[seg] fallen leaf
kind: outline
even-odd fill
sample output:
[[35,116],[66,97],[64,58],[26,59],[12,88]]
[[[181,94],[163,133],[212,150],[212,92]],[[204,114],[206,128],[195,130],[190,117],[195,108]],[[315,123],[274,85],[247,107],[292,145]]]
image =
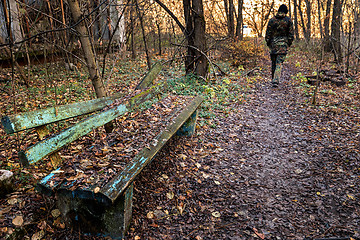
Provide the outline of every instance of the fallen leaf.
[[94,193],[98,193],[100,191],[100,187],[96,187],[94,190]]
[[35,233],[31,238],[31,240],[40,240],[44,237],[45,233],[42,229],[41,231]]
[[182,201],[177,207],[177,208],[179,211],[180,215],[182,215],[185,209],[186,203],[185,205]]
[[254,233],[260,238],[263,239],[265,239],[265,235],[261,233],[260,234],[256,228],[253,228]]
[[8,201],[7,201],[9,205],[13,205],[17,203],[18,201],[18,199],[16,198],[10,198],[12,199],[8,199]]
[[12,223],[16,226],[22,226],[24,221],[22,216],[20,215],[16,216],[12,221]]
[[152,219],[155,217],[154,213],[151,211],[147,213],[147,218]]
[[61,218],[57,218],[53,223],[53,225],[59,228],[64,229],[65,228],[65,224],[63,223]]
[[168,192],[166,195],[168,199],[172,200],[174,197],[174,193],[172,192]]
[[213,212],[212,215],[213,216],[217,218],[218,218],[222,215],[220,213],[216,211],[217,212]]
[[353,195],[347,194],[347,195],[351,200],[355,200],[355,197]]
[[214,180],[214,182],[216,185],[220,185],[221,183],[218,181]]
[[203,172],[204,173],[202,173],[204,178],[206,179],[210,177],[210,175]]
[[51,211],[51,215],[55,218],[59,217],[60,215],[61,214],[59,209],[55,209]]

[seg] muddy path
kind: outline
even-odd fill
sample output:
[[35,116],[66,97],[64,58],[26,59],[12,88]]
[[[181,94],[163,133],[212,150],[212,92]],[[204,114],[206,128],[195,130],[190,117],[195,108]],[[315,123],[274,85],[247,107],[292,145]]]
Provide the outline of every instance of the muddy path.
[[272,88],[265,72],[264,80],[256,83],[256,87],[250,90],[245,104],[232,103],[233,111],[226,117],[216,117],[216,128],[199,129],[197,136],[183,140],[175,140],[166,151],[160,154],[135,184],[135,196],[133,220],[127,239],[298,239],[328,237],[348,237],[359,238],[360,222],[359,186],[360,180],[358,142],[353,130],[358,128],[358,115],[335,113],[331,111],[319,112],[314,108],[301,106],[298,93],[290,77],[294,73],[286,66],[284,80],[278,88]]

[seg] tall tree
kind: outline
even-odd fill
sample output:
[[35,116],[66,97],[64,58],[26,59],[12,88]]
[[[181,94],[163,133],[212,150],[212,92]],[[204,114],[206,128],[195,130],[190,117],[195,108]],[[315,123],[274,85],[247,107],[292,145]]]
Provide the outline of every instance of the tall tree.
[[194,26],[194,37],[195,57],[195,72],[198,76],[205,77],[207,76],[208,70],[208,61],[206,55],[205,55],[207,50],[206,35],[206,26],[204,13],[203,2],[202,0],[192,0],[192,10]]
[[341,32],[342,4],[341,0],[334,0],[333,11],[332,21],[331,26],[331,40],[332,50],[334,54],[335,58],[335,60],[338,64],[342,62],[341,41]]
[[229,37],[233,37],[234,35],[235,26],[234,25],[234,16],[235,10],[233,0],[227,0],[229,1],[228,18],[228,33]]
[[355,24],[354,23],[355,30],[355,37],[359,37],[357,36],[360,35],[360,0],[356,0],[356,2],[354,10],[354,14],[355,18],[354,16]]
[[191,73],[194,71],[195,67],[195,62],[194,58],[195,54],[195,49],[190,46],[194,46],[194,32],[193,19],[193,15],[191,9],[191,0],[183,0],[184,13],[185,23],[186,24],[184,33],[186,38],[188,47],[187,48],[187,54],[185,58],[185,69],[187,74]]
[[318,12],[318,19],[319,25],[320,35],[321,39],[323,39],[323,35],[324,35],[322,23],[321,18],[321,0],[317,0]]
[[236,33],[236,37],[240,40],[244,39],[243,38],[243,0],[238,0],[238,11],[237,18]]
[[304,15],[302,9],[302,1],[300,0],[298,2],[298,9],[300,17],[301,22],[301,26],[303,30],[304,37],[307,42],[310,41],[311,33],[311,5],[309,0],[305,0],[306,6],[307,20],[305,24],[305,20]]
[[294,21],[294,29],[295,39],[297,39],[298,41],[299,37],[298,22],[297,6],[297,0],[293,0]]
[[330,15],[332,0],[327,0],[326,3],[325,15],[324,22],[324,49],[326,52],[330,52],[331,50],[330,32]]
[[308,41],[310,41],[311,37],[311,14],[312,10],[311,5],[312,7],[310,0],[305,0],[306,6],[307,21],[306,26],[306,32],[305,39]]

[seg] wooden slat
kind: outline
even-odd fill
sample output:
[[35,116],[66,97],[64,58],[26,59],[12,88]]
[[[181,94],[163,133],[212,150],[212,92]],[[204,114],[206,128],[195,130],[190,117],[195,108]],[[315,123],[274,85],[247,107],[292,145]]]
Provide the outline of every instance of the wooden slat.
[[15,115],[6,116],[1,119],[2,124],[6,133],[10,134],[29,129],[37,127],[43,125],[56,122],[67,119],[91,113],[100,110],[106,106],[113,104],[115,100],[123,96],[123,93],[118,93],[111,96],[82,102],[65,105],[62,105],[45,109],[42,109]]
[[157,93],[160,88],[159,87],[163,84],[159,84],[133,97],[125,103],[103,112],[101,112],[92,116],[61,132],[57,135],[53,137],[43,140],[32,146],[25,151],[20,151],[19,156],[21,163],[26,166],[34,163],[40,160],[50,154],[56,151],[67,144],[72,142],[80,137],[85,135],[97,128],[113,120],[123,114],[135,108],[140,104],[144,102],[149,99]]
[[135,89],[145,89],[154,84],[154,81],[155,79],[162,69],[163,66],[162,65],[160,62],[158,62],[154,64],[154,65],[142,80],[137,86]]
[[132,182],[135,178],[142,170],[146,165],[150,163],[153,158],[156,154],[187,120],[195,111],[204,99],[201,97],[197,97],[186,106],[177,117],[171,124],[167,126],[165,130],[156,137],[155,138],[156,145],[151,145],[150,148],[145,148],[137,154],[131,162],[127,165],[123,171],[118,174],[108,183],[100,190],[100,194],[101,193],[113,203],[117,198]]

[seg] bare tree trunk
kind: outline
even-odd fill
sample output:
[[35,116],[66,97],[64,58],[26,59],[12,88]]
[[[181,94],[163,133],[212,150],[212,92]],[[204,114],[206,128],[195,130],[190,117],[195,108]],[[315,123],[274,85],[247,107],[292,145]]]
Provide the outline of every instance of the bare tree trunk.
[[[80,35],[79,37],[86,61],[88,67],[90,78],[94,87],[96,95],[98,98],[106,96],[106,93],[104,85],[100,78],[99,72],[96,63],[95,57],[92,48],[88,32],[84,21],[83,21],[77,25],[76,29]],[[83,16],[80,10],[78,0],[68,0],[71,12],[75,22],[78,22]]]
[[186,25],[185,36],[187,40],[187,44],[188,46],[187,51],[187,55],[185,58],[185,65],[186,73],[188,74],[193,72],[195,68],[194,65],[194,60],[195,50],[191,47],[194,46],[194,32],[193,21],[193,17],[191,13],[191,0],[183,0],[184,14],[185,21]]
[[298,41],[299,37],[298,21],[297,6],[297,0],[293,0],[294,8],[293,12],[294,11],[293,15],[294,13],[294,29],[295,39],[297,39]]
[[331,28],[331,43],[333,52],[335,57],[335,60],[339,65],[342,61],[341,42],[341,23],[342,5],[340,0],[334,0],[333,10],[333,14]]
[[324,22],[324,49],[326,52],[330,52],[331,50],[330,32],[330,16],[331,6],[332,0],[327,0],[326,5],[325,17]]
[[228,36],[230,31],[229,30],[230,22],[229,18],[230,20],[229,13],[229,0],[224,0],[224,5],[226,17],[226,22],[227,24]]
[[301,0],[299,0],[298,9],[300,17],[301,22],[301,26],[303,30],[304,37],[307,41],[308,40],[307,37],[307,32],[305,23],[303,13],[301,7],[301,2],[302,4]]
[[354,27],[355,30],[354,33],[356,39],[360,33],[360,0],[357,0],[356,2],[356,6],[354,10],[355,11],[354,14],[354,22],[355,20]]
[[236,33],[236,37],[240,40],[244,39],[243,38],[243,0],[238,0],[238,13],[237,20]]
[[136,57],[136,52],[134,44],[134,8],[133,4],[131,4],[130,13],[130,23],[131,39],[131,53],[132,59],[135,59]]
[[197,75],[206,78],[208,71],[208,61],[205,55],[207,50],[205,30],[206,30],[205,19],[203,7],[203,1],[201,0],[192,0],[192,5],[194,25],[194,46],[196,47],[195,56],[195,71]]
[[288,0],[288,5],[289,17],[291,18],[292,17],[291,6],[291,0]]
[[229,0],[229,12],[228,33],[229,37],[233,37],[234,35],[235,26],[234,25],[234,12],[235,10],[233,0]]
[[147,44],[146,36],[144,27],[142,14],[141,14],[139,6],[137,0],[135,0],[135,3],[137,12],[140,22],[141,29],[144,43],[144,45],[146,56],[148,68],[149,70],[151,69],[151,65],[150,56]]
[[324,34],[323,29],[321,18],[321,0],[317,0],[318,10],[318,17],[320,32],[320,36],[322,40],[324,38]]
[[[76,30],[78,31],[81,44],[83,50],[89,73],[97,98],[105,97],[107,95],[106,92],[105,87],[102,80],[101,80],[96,61],[92,46],[90,40],[89,34],[85,25],[85,21],[81,21],[77,26],[76,24]],[[77,22],[83,17],[83,14],[81,13],[78,0],[68,0],[70,8],[74,21]],[[106,132],[111,132],[113,128],[112,122],[105,125]]]
[[306,6],[307,19],[306,30],[306,35],[305,37],[308,42],[310,41],[311,37],[311,4],[310,0],[305,0]]
[[162,53],[162,46],[161,31],[161,27],[159,22],[157,20],[156,23],[158,35],[158,49],[159,51],[158,53],[161,57]]

